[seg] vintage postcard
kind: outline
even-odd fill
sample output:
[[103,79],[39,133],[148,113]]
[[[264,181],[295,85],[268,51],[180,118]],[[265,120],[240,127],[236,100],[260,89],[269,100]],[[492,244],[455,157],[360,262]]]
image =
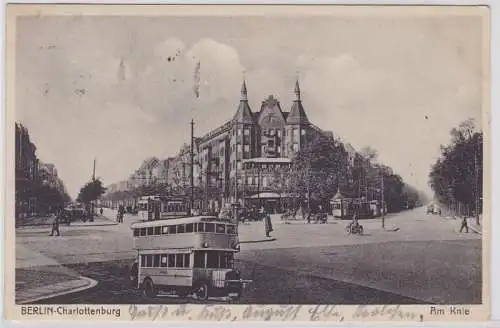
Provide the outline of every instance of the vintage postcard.
[[490,103],[490,64],[489,11],[488,7],[281,5],[7,5],[6,82],[7,194],[5,224],[5,312],[8,319],[28,320],[209,321],[483,321],[490,317]]

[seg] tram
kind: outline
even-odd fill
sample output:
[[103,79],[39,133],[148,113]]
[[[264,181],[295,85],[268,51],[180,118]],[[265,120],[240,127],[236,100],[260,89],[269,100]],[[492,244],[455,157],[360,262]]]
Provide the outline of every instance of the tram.
[[157,195],[155,196],[144,196],[140,198],[137,204],[139,217],[144,221],[156,220],[174,218],[185,217],[189,215],[189,205],[187,199],[183,197],[167,196],[161,196]]

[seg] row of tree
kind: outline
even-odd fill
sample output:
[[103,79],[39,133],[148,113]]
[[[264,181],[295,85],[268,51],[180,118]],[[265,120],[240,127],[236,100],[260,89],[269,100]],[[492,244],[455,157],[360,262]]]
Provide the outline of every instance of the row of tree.
[[457,214],[466,215],[478,215],[482,213],[483,179],[483,135],[482,131],[477,131],[474,120],[469,119],[459,124],[458,128],[454,128],[450,131],[451,139],[450,145],[441,145],[441,155],[433,166],[429,175],[429,184],[435,194],[436,201],[449,210]]
[[425,200],[424,194],[408,184],[389,167],[375,162],[377,157],[376,151],[368,147],[364,148],[360,153],[348,154],[344,144],[331,136],[320,134],[298,153],[293,160],[291,171],[284,174],[278,173],[273,182],[273,186],[282,193],[295,193],[300,197],[302,202],[309,202],[310,206],[322,205],[326,206],[338,191],[346,197],[384,200],[389,211],[394,212],[422,204]]

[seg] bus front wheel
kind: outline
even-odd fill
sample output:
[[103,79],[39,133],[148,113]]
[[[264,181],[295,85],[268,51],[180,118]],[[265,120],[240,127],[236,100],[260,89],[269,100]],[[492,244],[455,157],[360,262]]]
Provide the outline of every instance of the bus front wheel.
[[157,295],[157,291],[152,280],[150,278],[146,278],[144,281],[143,286],[144,295],[147,297],[153,298]]
[[200,282],[202,283],[198,283],[195,289],[195,293],[199,300],[206,301],[208,298],[208,284],[204,282]]

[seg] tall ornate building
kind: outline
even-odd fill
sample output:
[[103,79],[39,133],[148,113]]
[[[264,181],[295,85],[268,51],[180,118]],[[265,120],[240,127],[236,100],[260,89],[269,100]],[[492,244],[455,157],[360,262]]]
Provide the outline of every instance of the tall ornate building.
[[198,139],[198,162],[200,169],[200,187],[205,188],[206,206],[217,209],[224,203],[228,201],[236,201],[243,203],[258,199],[259,205],[262,201],[271,202],[286,196],[273,192],[274,187],[271,182],[273,176],[278,172],[282,172],[291,166],[291,158],[316,134],[323,132],[310,123],[302,103],[299,82],[297,81],[294,88],[295,98],[289,111],[284,111],[279,101],[271,95],[263,101],[259,111],[253,112],[249,106],[247,87],[243,80],[240,101],[236,113],[232,119]]

